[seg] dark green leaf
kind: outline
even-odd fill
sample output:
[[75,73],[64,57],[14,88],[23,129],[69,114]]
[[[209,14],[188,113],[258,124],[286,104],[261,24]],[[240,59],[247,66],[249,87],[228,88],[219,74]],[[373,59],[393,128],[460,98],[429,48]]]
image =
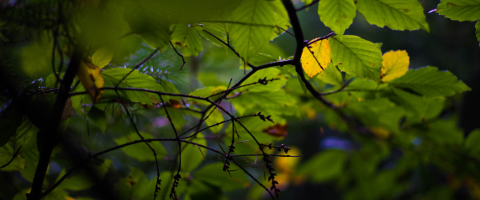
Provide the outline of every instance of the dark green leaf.
[[310,160],[300,167],[299,174],[305,175],[309,177],[312,181],[317,182],[324,182],[335,178],[341,175],[344,170],[343,168],[347,158],[346,152],[337,150],[327,150],[313,156]]
[[[143,142],[141,142],[125,147],[121,148],[127,155],[140,161],[155,161],[155,158],[151,149]],[[158,159],[162,159],[166,155],[166,151],[162,144],[159,142],[151,142],[150,145],[155,151]],[[119,145],[120,145],[137,140],[141,140],[141,139],[136,133],[132,133],[129,135],[124,137],[118,138],[115,139],[115,142]],[[154,138],[153,136],[147,133],[141,132],[139,133],[146,139]]]
[[[204,166],[194,173],[194,177],[199,180],[206,182],[219,187],[225,191],[229,191],[237,189],[244,188],[250,185],[250,182],[245,174],[241,170],[231,171],[229,176],[228,172],[222,170],[223,166],[224,165],[220,164],[213,163]],[[230,169],[237,169],[233,163]]]

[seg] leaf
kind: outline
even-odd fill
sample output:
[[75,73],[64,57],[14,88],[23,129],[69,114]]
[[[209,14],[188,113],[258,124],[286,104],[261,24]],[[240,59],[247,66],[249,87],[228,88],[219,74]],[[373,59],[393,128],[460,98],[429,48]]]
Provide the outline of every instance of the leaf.
[[[71,175],[70,175],[57,187],[60,189],[64,189],[72,191],[80,191],[85,190],[93,186],[95,183],[93,179],[91,179],[91,174],[90,174],[86,171],[75,171],[75,173]],[[99,169],[94,171],[96,174],[93,175],[99,176],[99,178],[103,178],[111,164],[111,160],[107,159],[105,159],[103,163],[99,166],[89,166],[93,169]],[[64,168],[59,174],[57,179],[60,179],[66,172]]]
[[101,69],[107,65],[112,60],[113,56],[113,52],[111,51],[107,48],[99,48],[92,56],[92,64],[97,66]]
[[[257,92],[266,91],[264,92],[270,91],[268,92],[276,91],[280,90],[285,84],[287,80],[288,76],[282,75],[281,70],[274,68],[266,68],[268,69],[263,69],[257,72],[248,78],[242,85],[252,84],[253,83],[258,83],[253,85],[242,87],[235,91],[239,92],[243,92],[247,91],[252,92]],[[262,84],[260,79],[267,81]],[[271,80],[273,79],[277,79],[279,80],[268,81],[266,80]]]
[[176,46],[181,48],[182,50],[182,55],[185,56],[192,56],[196,57],[203,49],[202,39],[199,33],[203,31],[201,26],[194,26],[187,24],[176,24],[174,27],[174,31],[172,34],[171,38],[171,42]]
[[459,145],[463,142],[464,138],[463,132],[457,127],[457,123],[455,119],[452,119],[448,120],[438,120],[429,124],[429,128],[428,132],[424,133],[427,137],[438,144],[455,144]]
[[158,49],[162,51],[168,46],[170,38],[169,24],[170,24],[167,13],[161,9],[166,7],[160,1],[146,0],[126,0],[124,8],[125,6],[124,14],[125,20],[129,25],[131,30],[135,33],[141,36],[146,43],[153,48]]
[[[134,70],[130,75],[119,84],[119,87],[126,88],[135,88],[146,89],[165,92],[178,93],[175,87],[171,83],[167,81],[163,81],[159,83],[152,77],[148,75],[140,73],[138,70]],[[119,90],[120,95],[129,100],[133,102],[144,104],[158,104],[160,100],[157,94],[147,92],[139,91],[123,90]],[[103,75],[105,79],[105,86],[113,87],[125,76],[131,71],[131,69],[121,68],[111,68],[103,71]],[[114,90],[109,90],[105,92],[105,96],[117,99],[118,98]],[[167,96],[162,96],[165,102],[172,98]]]
[[407,72],[409,65],[409,57],[406,51],[404,50],[400,50],[396,51],[390,51],[386,53],[382,56],[383,60],[382,64],[383,66],[381,72],[381,80],[384,82],[388,82],[392,80],[402,76]]
[[207,22],[214,21],[218,20],[219,16],[226,16],[231,15],[234,10],[239,6],[242,0],[204,0],[200,1],[196,0],[185,0],[179,1],[163,0],[159,1],[160,8],[168,14],[170,19],[174,19],[177,23],[187,23],[192,24],[200,22]]
[[300,174],[308,176],[312,181],[317,182],[324,182],[335,178],[341,175],[343,171],[344,165],[346,161],[347,155],[344,151],[336,150],[326,150],[315,155],[304,164],[300,166],[299,173]]
[[[231,171],[230,174],[226,171],[222,171],[223,165],[221,164],[212,163],[204,166],[194,173],[194,177],[198,179],[216,186],[220,187],[224,191],[229,191],[237,189],[244,188],[250,185],[250,182],[245,174],[241,170]],[[236,168],[233,162],[231,168]]]
[[[33,125],[28,118],[29,117],[24,116],[19,126],[16,130],[15,135],[9,138],[8,143],[0,148],[0,166],[1,166],[9,162],[12,158],[16,151],[18,151],[16,158],[7,166],[0,169],[3,171],[15,171],[24,169],[26,164],[25,159],[38,160],[38,151],[36,147],[36,133],[38,132],[38,128]],[[31,157],[27,156],[28,153],[34,156]],[[35,168],[35,165],[30,167]],[[37,152],[35,157],[35,152]]]
[[465,141],[465,147],[471,154],[476,156],[477,155],[480,153],[480,129],[476,129],[472,131],[471,131]]
[[[181,170],[186,172],[190,172],[196,169],[205,159],[207,152],[202,148],[198,147],[198,146],[187,143],[183,143],[182,146],[183,151],[182,152],[182,161]],[[193,141],[197,143],[202,145],[207,146],[207,142],[202,133],[198,133]]]
[[330,1],[319,1],[318,13],[321,21],[338,35],[343,35],[346,29],[351,25],[356,14],[356,8],[355,4],[353,0],[334,0]]
[[[122,152],[123,151],[129,156],[140,161],[155,161],[155,158],[152,151],[151,150],[144,142],[139,142],[139,143],[127,146],[122,148]],[[120,145],[137,140],[141,140],[141,138],[136,134],[138,133],[132,133],[128,135],[120,138],[116,138],[114,139],[117,144]],[[166,151],[162,144],[159,142],[149,142],[150,146],[156,151],[157,157],[157,158],[161,159],[166,155]],[[146,139],[154,138],[153,136],[149,134],[144,132],[140,132],[141,135]]]
[[27,112],[30,111],[25,105],[29,105],[30,97],[20,97],[15,100],[14,98],[10,104],[2,104],[7,106],[2,108],[0,114],[0,129],[3,131],[0,135],[0,147],[1,147],[8,143],[11,137],[15,135],[18,129],[22,123],[22,119]]
[[329,38],[329,42],[331,46],[332,58],[333,62],[343,71],[351,75],[356,76],[360,78],[367,78],[379,81],[381,67],[382,65],[382,55],[380,51],[375,44],[369,41],[363,39],[357,36],[352,36],[347,35],[340,37],[335,36]]
[[370,24],[374,24],[380,27],[388,26],[390,28],[394,30],[415,30],[421,28],[429,32],[429,28],[428,24],[425,19],[425,16],[423,12],[423,8],[420,3],[416,0],[357,0],[357,6],[358,10],[364,15],[366,19]]
[[304,47],[301,58],[302,66],[306,74],[311,78],[321,72],[324,71],[328,64],[331,60],[331,49],[328,40],[323,39],[310,44],[311,48],[307,47]]
[[293,115],[298,113],[298,109],[295,104],[297,103],[294,98],[282,90],[279,90],[274,92],[247,92],[242,94],[235,98],[231,98],[230,100],[240,115],[247,114],[244,112],[253,108],[258,105],[264,110],[261,111],[273,115]]
[[453,20],[464,21],[475,21],[479,19],[480,19],[480,0],[442,0],[440,4],[437,7],[436,12],[440,14]]
[[435,67],[425,67],[420,69],[412,70],[408,70],[406,74],[401,77],[396,79],[389,82],[389,84],[400,88],[409,89],[421,95],[430,97],[447,95],[447,96],[466,91],[468,91],[471,89],[461,81],[458,81],[454,75],[447,71],[442,72]]
[[317,78],[326,83],[333,85],[342,85],[342,75],[341,73],[333,63],[328,63],[328,65],[324,71],[317,76]]
[[[212,109],[205,113],[210,114],[211,111],[213,113],[208,117],[205,122],[207,126],[210,126],[219,122],[224,121],[224,119],[222,113],[217,109],[213,110],[213,112],[212,111],[213,107]],[[218,133],[222,130],[223,124],[222,124],[209,128],[211,129],[208,129],[214,133]]]
[[105,133],[108,123],[108,119],[104,111],[101,110],[95,106],[93,106],[91,110],[88,112],[88,116],[89,120],[96,124],[102,132],[103,133]]
[[231,43],[243,59],[247,62],[267,45],[273,33],[275,22],[275,14],[268,1],[262,0],[248,0],[242,2],[242,4],[236,9],[232,15],[231,23],[229,25],[228,32],[230,36]]
[[99,90],[99,88],[103,88],[105,82],[101,74],[102,73],[99,67],[95,65],[89,60],[88,62],[81,61],[77,74],[82,84],[94,102],[98,102],[102,97],[105,91],[103,90]]
[[479,41],[479,47],[480,45],[480,20],[478,21],[477,22],[475,26],[476,30],[476,33],[477,41]]
[[[196,90],[190,93],[190,95],[202,97],[207,97],[211,95],[216,94],[220,92],[225,91],[227,88],[224,86],[208,86],[208,87],[196,89]],[[191,99],[190,101],[196,104],[208,105],[212,105],[209,102],[205,101],[198,100],[194,99]],[[221,96],[221,94],[220,94],[216,96],[217,98]]]
[[[86,118],[87,115],[92,106],[92,99],[86,94],[82,94],[84,95],[76,95],[71,97],[72,105],[74,109],[76,112],[77,113],[84,118]],[[82,86],[84,85],[78,85],[73,92],[84,92],[85,90],[86,89]]]

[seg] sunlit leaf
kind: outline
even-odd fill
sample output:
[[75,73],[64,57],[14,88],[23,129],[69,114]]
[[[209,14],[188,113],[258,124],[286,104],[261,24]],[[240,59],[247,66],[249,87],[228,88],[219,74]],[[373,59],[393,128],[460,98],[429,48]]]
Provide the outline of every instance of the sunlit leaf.
[[97,66],[101,69],[105,66],[111,61],[113,56],[113,52],[107,48],[101,48],[95,52],[92,56],[92,64]]
[[480,1],[478,0],[442,0],[438,5],[436,11],[438,13],[453,20],[464,21],[475,21],[479,19],[480,19]]
[[346,35],[341,37],[334,36],[329,38],[329,42],[331,46],[332,58],[333,63],[339,67],[343,71],[354,76],[361,78],[368,78],[379,82],[380,73],[382,65],[382,55],[380,51],[375,44],[369,41],[363,39],[357,36],[349,36]]
[[328,63],[328,67],[321,73],[317,76],[317,78],[326,83],[333,85],[341,85],[342,83],[342,75],[341,73],[333,63]]
[[[139,142],[139,143],[124,147],[121,149],[129,156],[140,161],[155,161],[155,158],[151,149],[143,142]],[[114,139],[117,144],[120,145],[137,140],[141,140],[141,139],[136,133],[132,133],[128,135],[123,137],[117,138]],[[158,159],[162,159],[166,155],[166,151],[162,144],[159,142],[151,142],[150,145],[156,152],[157,156]],[[153,136],[149,134],[144,132],[140,132],[140,133],[145,139],[149,139],[154,138]]]
[[356,8],[354,0],[337,0],[333,1],[320,1],[319,3],[318,12],[320,19],[326,26],[330,28],[338,35],[343,35],[346,29],[351,25],[356,14]]
[[243,2],[234,12],[228,29],[231,42],[237,51],[244,60],[248,62],[253,57],[267,45],[273,32],[275,21],[275,14],[268,1],[260,0],[248,0]]
[[201,26],[193,26],[185,24],[176,24],[174,27],[174,32],[173,32],[171,37],[171,41],[176,47],[180,47],[182,50],[182,55],[185,56],[198,56],[198,55],[203,49],[202,39],[199,33],[203,31]]
[[330,62],[331,60],[331,49],[328,40],[324,40],[320,40],[310,44],[311,48],[309,47],[304,47],[301,58],[302,66],[306,74],[311,78],[317,74],[325,70]]
[[[211,126],[215,124],[224,120],[222,113],[218,109],[214,109],[213,111],[213,108],[208,111],[207,110],[207,114],[210,114],[211,111],[213,113],[207,118],[205,122],[207,126]],[[214,133],[218,133],[222,130],[223,124],[219,124],[219,125],[212,127],[209,130],[213,132]]]
[[409,57],[406,51],[402,50],[397,50],[399,51],[390,51],[386,53],[382,56],[383,60],[382,64],[383,66],[381,72],[381,80],[384,82],[388,82],[392,80],[402,76],[407,72],[409,65]]
[[478,42],[479,40],[479,46],[480,44],[480,21],[477,21],[476,26],[475,24],[476,31],[476,35]]
[[452,95],[458,93],[471,90],[470,88],[461,81],[458,81],[454,75],[447,71],[440,71],[435,67],[426,67],[418,69],[406,71],[408,72],[401,77],[391,81],[388,84],[401,88],[409,89],[421,95],[433,97],[434,96]]
[[357,0],[357,7],[360,12],[364,15],[366,19],[370,24],[374,24],[380,27],[388,26],[390,28],[394,30],[414,30],[422,28],[428,32],[429,28],[428,23],[426,22],[424,13],[422,5],[416,0]]

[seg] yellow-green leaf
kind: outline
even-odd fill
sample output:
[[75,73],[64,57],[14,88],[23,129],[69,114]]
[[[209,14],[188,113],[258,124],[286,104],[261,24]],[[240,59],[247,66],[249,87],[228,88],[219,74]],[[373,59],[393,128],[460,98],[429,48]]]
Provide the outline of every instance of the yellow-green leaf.
[[302,65],[304,70],[307,75],[311,78],[324,70],[331,61],[331,49],[328,40],[320,40],[310,44],[310,47],[304,47],[301,59]]
[[384,82],[388,82],[394,79],[398,78],[402,76],[407,72],[409,65],[409,57],[406,51],[404,50],[399,50],[397,51],[390,51],[386,53],[382,56],[383,59],[381,73],[381,80]]
[[113,55],[113,52],[106,48],[100,48],[102,49],[98,49],[92,56],[92,63],[100,68],[100,69],[107,65],[112,59]]
[[94,102],[99,101],[102,97],[104,93],[104,90],[100,90],[98,89],[103,87],[105,82],[104,81],[103,77],[101,75],[101,71],[99,67],[88,61],[87,62],[81,61],[77,74],[82,84],[91,97]]

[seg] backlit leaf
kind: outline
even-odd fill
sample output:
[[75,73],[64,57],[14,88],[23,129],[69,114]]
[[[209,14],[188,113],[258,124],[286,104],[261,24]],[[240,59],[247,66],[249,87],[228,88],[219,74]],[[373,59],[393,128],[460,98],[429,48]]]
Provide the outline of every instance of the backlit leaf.
[[102,48],[98,50],[92,55],[92,64],[97,66],[101,69],[105,66],[111,61],[113,56],[113,52],[107,48]]
[[171,41],[176,47],[180,47],[182,50],[182,55],[185,56],[198,56],[198,55],[203,49],[202,39],[199,33],[203,31],[201,26],[193,26],[186,24],[176,24],[174,27],[174,32],[173,32],[171,37]]
[[343,35],[346,29],[351,25],[356,14],[356,8],[354,0],[332,0],[328,1],[319,1],[318,13],[321,21],[338,35]]
[[304,70],[307,75],[311,78],[321,72],[324,71],[328,64],[331,60],[331,49],[328,40],[320,40],[310,44],[311,48],[307,47],[304,47],[301,58],[302,65]]
[[332,179],[341,175],[346,161],[347,156],[346,152],[338,150],[327,150],[313,156],[311,159],[301,166],[299,170],[299,174],[305,175],[309,177],[312,181],[317,182],[324,182]]
[[366,19],[370,24],[374,24],[380,27],[388,26],[390,28],[394,30],[414,30],[422,28],[428,32],[429,31],[429,27],[425,19],[425,16],[423,12],[423,8],[420,3],[416,0],[357,0],[357,7],[360,12],[364,15]]
[[341,85],[342,83],[342,75],[341,73],[333,63],[328,63],[328,64],[325,70],[317,76],[317,78],[326,83],[333,85]]
[[436,10],[439,14],[449,18],[453,20],[464,21],[474,21],[480,19],[480,0],[442,0],[440,4],[438,6]]
[[380,74],[382,63],[382,55],[380,51],[375,44],[369,41],[363,39],[357,36],[346,35],[341,37],[334,36],[329,38],[329,42],[331,46],[332,57],[332,61],[343,71],[351,75],[356,76],[360,78],[367,78],[379,81]]
[[229,25],[229,32],[231,43],[243,59],[247,62],[267,45],[273,33],[275,21],[275,14],[268,1],[262,0],[249,0],[241,2],[243,3],[236,9],[232,15],[231,23]]
[[402,76],[407,72],[409,65],[409,57],[406,51],[404,50],[399,50],[397,51],[390,51],[384,54],[382,57],[383,58],[381,74],[381,79],[383,82],[387,82]]
[[396,79],[389,82],[389,84],[400,88],[409,89],[415,92],[424,96],[431,96],[429,97],[438,96],[451,95],[462,92],[471,90],[470,88],[461,81],[458,81],[456,77],[451,73],[447,71],[440,71],[435,67],[425,67],[420,69],[412,70],[408,70],[406,74],[401,77]]

